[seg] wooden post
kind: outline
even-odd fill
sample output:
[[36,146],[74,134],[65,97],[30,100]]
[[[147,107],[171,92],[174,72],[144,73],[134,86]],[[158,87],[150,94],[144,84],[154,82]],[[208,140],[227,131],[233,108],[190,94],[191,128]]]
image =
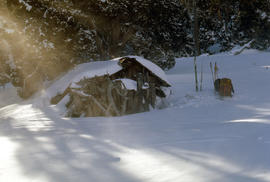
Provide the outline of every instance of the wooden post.
[[144,79],[145,83],[146,83],[148,84],[148,88],[146,89],[146,93],[144,95],[144,101],[145,101],[144,105],[144,109],[145,111],[149,111],[150,110],[149,106],[151,102],[151,98],[149,85],[150,80],[149,82],[149,73],[148,71],[144,73],[145,77],[145,81]]
[[155,108],[156,97],[156,93],[155,84],[154,82],[150,82],[149,85],[150,89],[149,87],[150,91],[150,102],[152,107]]
[[137,106],[136,110],[139,112],[143,112],[144,111],[143,102],[143,88],[142,90],[143,84],[143,78],[141,73],[138,73],[137,76],[137,96],[136,100]]

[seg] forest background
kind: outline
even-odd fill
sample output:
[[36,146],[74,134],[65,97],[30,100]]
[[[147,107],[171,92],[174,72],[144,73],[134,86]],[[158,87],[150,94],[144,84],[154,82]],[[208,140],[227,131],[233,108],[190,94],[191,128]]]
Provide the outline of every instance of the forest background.
[[46,82],[51,80],[77,65],[86,62],[104,60],[126,55],[135,55],[142,56],[154,62],[164,69],[171,69],[175,63],[175,57],[186,57],[194,55],[194,12],[196,12],[198,20],[198,29],[197,33],[199,41],[199,54],[213,54],[229,50],[238,45],[242,45],[252,41],[251,47],[256,49],[263,50],[269,49],[270,43],[270,0],[199,0],[195,3],[191,0],[62,0],[0,0],[0,85],[11,83],[18,88],[18,93],[23,97],[27,98],[43,87]]

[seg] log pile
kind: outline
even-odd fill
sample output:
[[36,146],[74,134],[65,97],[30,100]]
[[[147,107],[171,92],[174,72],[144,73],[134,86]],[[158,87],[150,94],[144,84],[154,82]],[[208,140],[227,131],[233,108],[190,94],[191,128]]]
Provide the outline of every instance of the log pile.
[[68,112],[67,116],[72,117],[78,117],[83,116],[87,117],[92,116],[118,116],[140,112],[147,111],[149,110],[149,103],[155,103],[151,99],[150,92],[150,88],[143,88],[142,85],[138,84],[137,90],[129,90],[125,87],[124,83],[120,80],[111,80],[108,74],[104,76],[96,77],[82,80],[78,83],[79,87],[77,88],[70,88],[69,91],[70,99],[66,106],[68,108]]

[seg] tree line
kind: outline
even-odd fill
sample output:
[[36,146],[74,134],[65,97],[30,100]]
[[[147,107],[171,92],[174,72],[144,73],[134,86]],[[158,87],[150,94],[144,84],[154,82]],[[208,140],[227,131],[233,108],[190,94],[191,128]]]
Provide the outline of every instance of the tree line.
[[[194,10],[196,10],[198,25],[197,32],[199,49],[197,54],[206,53],[215,53],[229,50],[236,45],[241,45],[253,40],[252,47],[263,50],[269,48],[270,24],[270,4],[268,0],[103,0],[82,0],[78,1],[72,0],[61,1],[57,0],[1,0],[1,16],[6,18],[10,23],[0,28],[0,37],[6,42],[6,46],[0,46],[0,64],[2,68],[2,74],[8,75],[10,81],[15,85],[28,91],[30,96],[36,89],[28,87],[27,82],[35,82],[39,83],[45,80],[51,80],[61,73],[80,63],[92,61],[103,60],[125,55],[140,55],[153,61],[165,69],[170,69],[174,64],[174,57],[194,56]],[[5,27],[16,30],[11,33],[4,30]]]

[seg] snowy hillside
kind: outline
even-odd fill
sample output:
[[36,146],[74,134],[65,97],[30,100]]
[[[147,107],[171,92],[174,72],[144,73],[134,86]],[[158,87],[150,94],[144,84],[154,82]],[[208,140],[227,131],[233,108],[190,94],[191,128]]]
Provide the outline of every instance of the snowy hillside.
[[[6,106],[0,109],[0,141],[2,145],[0,159],[0,181],[43,182],[167,182],[270,182],[270,176],[270,80],[270,53],[265,53],[245,50],[242,54],[235,56],[228,54],[221,54],[213,56],[201,56],[198,60],[199,69],[202,62],[204,74],[203,91],[196,94],[194,87],[193,58],[178,58],[175,68],[167,72],[168,79],[172,86],[173,94],[170,99],[170,106],[165,109],[121,117],[101,118],[81,118],[77,119],[61,118],[58,109],[48,105],[46,89],[31,100]],[[214,94],[211,73],[209,67],[210,61],[219,64],[219,77],[231,77],[235,90],[235,95],[231,98],[220,98]],[[8,97],[7,93],[0,89],[0,98]]]

